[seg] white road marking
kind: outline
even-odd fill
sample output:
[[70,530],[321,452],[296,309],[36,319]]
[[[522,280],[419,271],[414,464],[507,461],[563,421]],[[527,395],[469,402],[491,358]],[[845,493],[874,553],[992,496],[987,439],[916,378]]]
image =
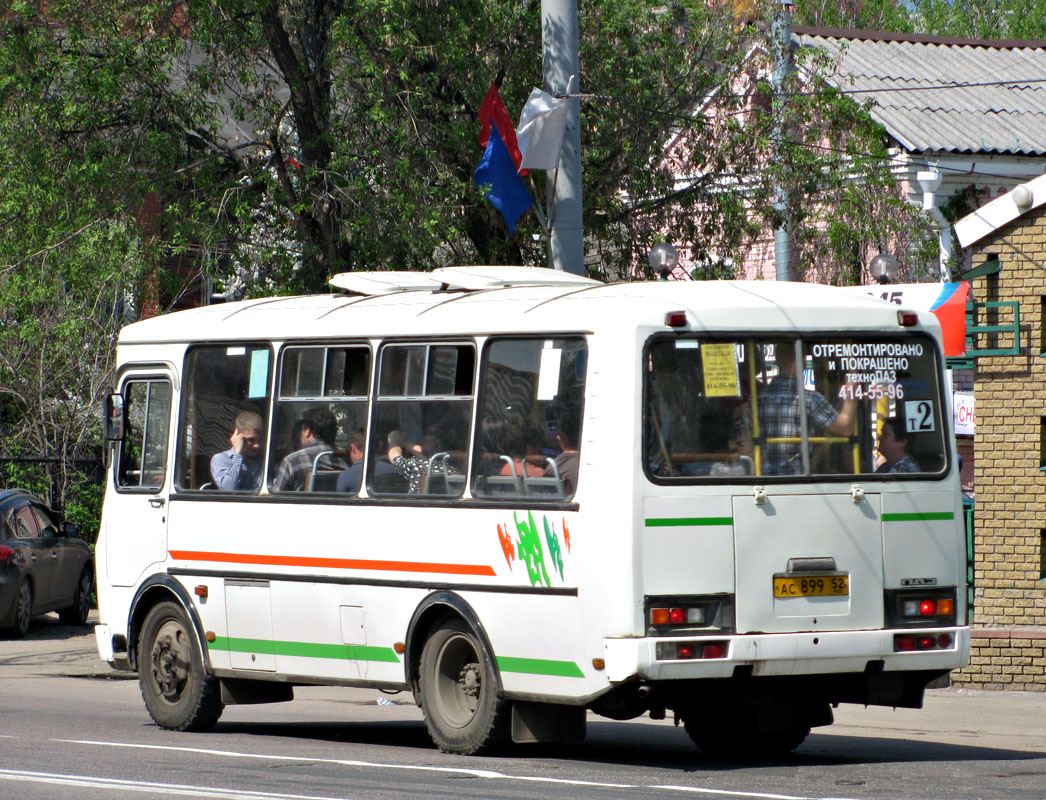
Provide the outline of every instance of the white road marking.
[[[51,740],[62,743],[107,747],[168,751],[218,756],[219,757],[309,763],[321,763],[389,770],[411,770],[423,772],[464,775],[480,778],[526,782],[632,790],[637,789],[659,789],[667,791],[694,793],[722,797],[752,798],[758,800],[857,800],[852,798],[796,796],[771,793],[672,785],[647,785],[601,782],[576,779],[563,779],[540,776],[512,775],[490,770],[403,764],[375,763],[356,760],[262,754],[212,749],[87,740],[57,740]],[[243,797],[251,797],[250,792]],[[272,797],[285,797],[280,794]]]
[[180,796],[206,798],[213,800],[348,800],[324,796],[295,795],[225,788],[126,780],[80,775],[34,772],[0,769],[0,780],[91,788],[143,793],[153,796]]

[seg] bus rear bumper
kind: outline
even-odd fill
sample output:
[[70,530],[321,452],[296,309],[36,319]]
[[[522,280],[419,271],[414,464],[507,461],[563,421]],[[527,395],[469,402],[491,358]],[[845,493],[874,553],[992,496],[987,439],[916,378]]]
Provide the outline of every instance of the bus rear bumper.
[[[970,652],[970,630],[967,626],[932,629],[816,632],[690,637],[607,638],[603,640],[606,676],[612,684],[636,678],[649,681],[731,677],[740,673],[756,676],[786,676],[843,673],[951,670],[967,665]],[[947,648],[935,645],[933,649],[898,650],[897,636],[940,639],[943,635],[951,638]],[[688,644],[695,656],[678,658],[679,652],[686,653]]]

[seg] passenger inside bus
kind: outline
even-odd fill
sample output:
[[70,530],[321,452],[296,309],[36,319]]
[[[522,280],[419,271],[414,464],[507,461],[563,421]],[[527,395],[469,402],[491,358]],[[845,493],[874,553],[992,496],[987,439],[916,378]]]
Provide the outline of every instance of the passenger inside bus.
[[751,459],[740,454],[742,437],[737,431],[732,414],[725,407],[716,407],[703,412],[699,417],[698,440],[699,452],[697,460],[681,464],[677,470],[680,475],[700,476],[741,476],[751,474],[750,467]]
[[566,497],[572,495],[576,489],[579,469],[579,443],[580,415],[577,409],[570,404],[562,409],[556,422],[556,442],[561,452],[553,459],[555,467],[551,463],[544,471],[545,477],[558,477],[562,482]]
[[242,411],[235,419],[233,431],[229,438],[231,449],[214,454],[210,463],[210,470],[214,485],[219,490],[230,491],[256,490],[260,486],[264,469],[264,462],[262,455],[264,432],[264,425],[261,415],[253,411]]
[[908,473],[921,472],[922,468],[908,451],[910,440],[906,429],[905,420],[897,416],[893,416],[884,420],[878,444],[878,450],[883,460],[875,472],[882,473]]
[[[337,492],[354,494],[358,492],[362,481],[364,462],[363,458],[366,438],[363,430],[359,429],[350,434],[349,441],[348,455],[351,466],[341,472],[338,477],[336,487]],[[389,462],[378,460],[374,466],[374,472],[376,476],[396,474],[396,471]]]
[[346,466],[342,459],[335,455],[332,446],[328,443],[334,441],[337,429],[337,423],[331,411],[323,406],[316,406],[305,411],[295,427],[295,438],[300,448],[286,455],[280,465],[273,483],[273,489],[280,491],[301,491],[307,487],[309,477],[318,464],[322,463],[325,469],[344,469]]
[[542,454],[542,444],[546,436],[543,426],[529,419],[518,416],[507,421],[507,429],[505,445],[507,456],[503,456],[503,465],[498,475],[509,476],[541,477],[546,474],[543,466],[545,458]]
[[[788,340],[774,342],[774,356],[779,372],[758,394],[757,404],[761,437],[768,439],[794,439],[794,442],[768,442],[763,446],[762,463],[762,475],[785,475],[802,473],[800,415],[798,390],[799,386],[796,367],[795,343]],[[814,389],[806,389],[805,404],[810,436],[849,436],[852,431],[856,410],[856,403],[852,395],[845,398],[838,412],[826,398]]]

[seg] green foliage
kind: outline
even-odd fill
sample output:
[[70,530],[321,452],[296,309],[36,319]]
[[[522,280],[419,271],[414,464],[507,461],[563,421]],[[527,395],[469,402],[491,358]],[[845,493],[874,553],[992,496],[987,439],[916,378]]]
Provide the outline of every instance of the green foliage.
[[[178,4],[116,0],[87,4],[68,2],[9,4],[0,29],[0,223],[0,431],[4,454],[55,457],[64,465],[93,455],[98,441],[97,406],[109,382],[115,332],[136,312],[174,308],[202,285],[233,296],[326,290],[330,274],[353,269],[426,269],[451,263],[545,263],[537,216],[526,214],[513,237],[472,180],[482,153],[477,140],[479,103],[493,80],[514,117],[533,87],[542,86],[541,3],[535,0],[193,0]],[[731,277],[753,242],[774,227],[773,185],[784,183],[802,211],[793,220],[803,272],[824,280],[854,280],[861,249],[918,228],[883,167],[883,137],[858,105],[835,95],[805,96],[790,106],[786,140],[776,147],[758,53],[766,42],[752,29],[734,32],[731,5],[694,1],[590,0],[580,8],[584,230],[596,274],[631,277],[653,243],[668,238],[710,277]],[[69,466],[46,472],[77,516],[95,502]],[[542,201],[550,175],[538,172],[527,180]],[[863,13],[901,12],[883,0],[862,5]]]
[[1046,0],[907,0],[901,3],[894,0],[850,0],[842,3],[829,0],[797,0],[794,13],[796,23],[823,27],[850,28],[968,38],[978,38],[1046,40]]

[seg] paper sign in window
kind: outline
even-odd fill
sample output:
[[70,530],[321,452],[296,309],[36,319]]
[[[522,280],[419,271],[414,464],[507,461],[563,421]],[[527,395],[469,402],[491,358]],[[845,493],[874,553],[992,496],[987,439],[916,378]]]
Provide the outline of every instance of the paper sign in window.
[[701,348],[704,385],[704,394],[708,397],[735,397],[740,395],[738,370],[735,355],[734,344],[727,342],[721,343],[704,343]]
[[267,396],[268,374],[268,363],[269,351],[265,349],[251,350],[249,389],[248,398],[263,398]]
[[537,391],[537,401],[552,401],[558,394],[562,349],[546,346],[541,352]]

